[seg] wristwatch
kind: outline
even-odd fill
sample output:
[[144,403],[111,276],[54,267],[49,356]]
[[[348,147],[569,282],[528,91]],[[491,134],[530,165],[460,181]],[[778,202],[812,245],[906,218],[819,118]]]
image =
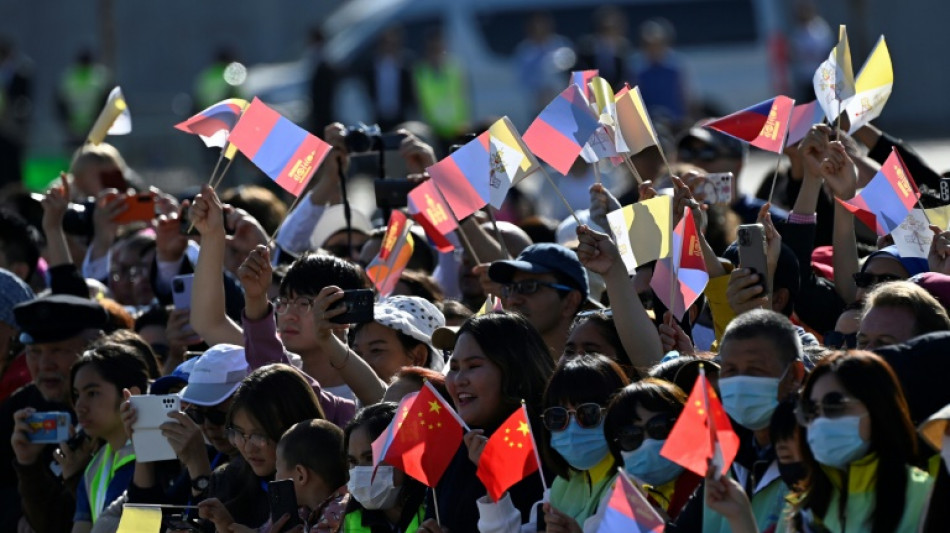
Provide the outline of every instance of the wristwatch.
[[210,484],[210,480],[209,476],[205,475],[201,475],[191,481],[191,485],[192,489],[199,492],[203,492],[207,490]]

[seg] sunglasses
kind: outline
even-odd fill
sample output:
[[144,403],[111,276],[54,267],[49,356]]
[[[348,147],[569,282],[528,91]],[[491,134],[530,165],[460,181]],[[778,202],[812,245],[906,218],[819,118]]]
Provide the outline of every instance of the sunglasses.
[[850,405],[857,402],[858,400],[850,398],[839,392],[830,392],[823,397],[819,402],[815,402],[809,399],[805,398],[800,399],[798,405],[795,410],[796,417],[800,425],[807,426],[817,418],[822,417],[831,419],[838,418],[844,415]]
[[525,280],[504,285],[502,289],[502,296],[507,299],[513,294],[528,295],[536,293],[542,287],[548,287],[560,291],[568,292],[574,289],[570,287],[562,284],[537,280]]
[[669,414],[661,414],[655,416],[649,420],[642,426],[631,425],[620,429],[618,436],[613,440],[617,443],[621,450],[629,452],[638,449],[646,438],[650,438],[656,440],[663,440],[667,439],[676,421],[676,416]]
[[832,331],[825,334],[823,341],[824,346],[831,348],[840,349],[848,348],[851,349],[855,348],[857,343],[857,332],[850,333],[846,334],[838,331]]
[[905,278],[892,274],[874,274],[866,272],[858,272],[853,274],[853,279],[857,287],[864,289],[870,288],[880,283],[892,281],[899,281]]
[[195,423],[201,425],[207,420],[210,424],[217,426],[223,426],[226,422],[226,413],[215,409],[202,409],[190,407],[184,411]]
[[595,403],[586,403],[578,406],[574,409],[568,409],[564,407],[557,406],[546,409],[542,414],[542,418],[544,425],[549,431],[558,432],[567,429],[572,415],[581,428],[589,429],[599,427],[603,419],[603,415],[606,409]]

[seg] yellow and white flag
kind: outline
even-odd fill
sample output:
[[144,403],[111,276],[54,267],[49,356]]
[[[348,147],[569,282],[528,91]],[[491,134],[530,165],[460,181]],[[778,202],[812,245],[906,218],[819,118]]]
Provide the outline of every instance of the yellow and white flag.
[[848,133],[853,133],[880,115],[892,91],[894,77],[891,60],[884,36],[882,35],[864,64],[855,81],[855,94],[846,104],[846,110],[850,125]]
[[100,144],[107,135],[125,135],[132,131],[131,117],[128,106],[120,87],[116,86],[110,93],[104,106],[88,135],[87,141],[93,144]]
[[847,100],[855,95],[855,82],[852,65],[850,49],[845,25],[840,25],[839,30],[839,42],[832,50],[827,60],[819,66],[813,78],[813,85],[817,99],[830,123],[834,124],[840,114],[845,111]]
[[607,214],[610,230],[629,274],[634,274],[636,268],[646,263],[671,256],[672,216],[672,197],[662,195],[651,199],[625,206]]
[[651,146],[659,146],[658,138],[644,103],[638,87],[627,90],[622,90],[616,97],[616,109],[618,125],[617,129],[618,135],[623,141],[631,154],[636,154]]

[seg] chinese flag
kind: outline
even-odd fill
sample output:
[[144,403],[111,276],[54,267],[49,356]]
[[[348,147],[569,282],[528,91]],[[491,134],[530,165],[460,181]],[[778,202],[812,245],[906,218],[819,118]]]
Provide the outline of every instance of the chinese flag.
[[478,464],[477,476],[482,482],[492,500],[497,502],[510,487],[538,470],[538,463],[529,422],[527,416],[526,408],[523,406],[513,413],[489,439],[484,448]]
[[391,440],[382,452],[382,462],[399,469],[428,486],[432,487],[436,485],[450,463],[462,442],[463,431],[461,420],[452,408],[427,381],[420,392],[408,405],[408,409],[400,409],[394,420],[395,428],[391,435]]
[[705,476],[710,459],[723,475],[728,469],[735,457],[739,447],[739,439],[732,429],[731,424],[714,390],[706,378],[705,371],[701,370],[683,411],[677,420],[660,453],[664,457],[701,476]]

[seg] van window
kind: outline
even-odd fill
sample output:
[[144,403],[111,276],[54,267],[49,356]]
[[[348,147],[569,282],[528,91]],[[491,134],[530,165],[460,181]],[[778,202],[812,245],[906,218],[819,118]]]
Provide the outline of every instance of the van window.
[[[676,29],[676,47],[684,47],[708,45],[735,45],[756,43],[759,39],[753,0],[695,0],[679,2],[641,2],[619,6],[626,14],[628,29],[627,34],[632,43],[636,46],[638,25],[649,18],[662,17],[670,21]],[[525,34],[525,24],[531,14],[537,10],[529,9],[494,10],[477,14],[478,26],[491,51],[501,56],[510,56]],[[555,7],[543,10],[554,18],[556,32],[576,43],[584,36],[592,32],[593,25],[592,18],[594,10],[589,6]]]

